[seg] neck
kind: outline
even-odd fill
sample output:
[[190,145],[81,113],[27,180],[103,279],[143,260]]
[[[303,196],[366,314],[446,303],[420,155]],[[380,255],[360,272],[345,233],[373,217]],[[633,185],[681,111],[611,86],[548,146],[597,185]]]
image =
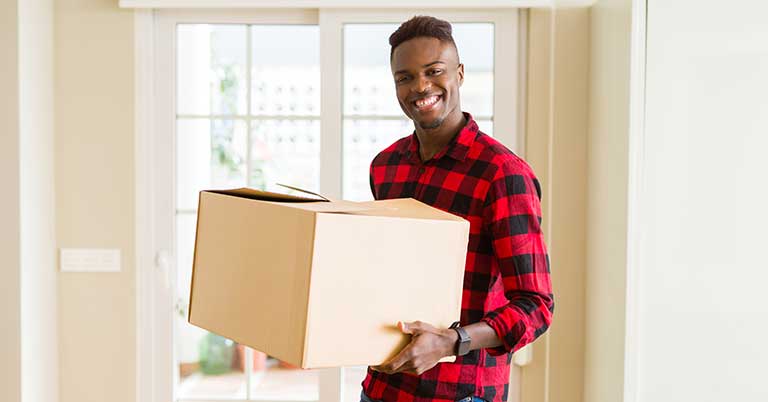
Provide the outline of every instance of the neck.
[[429,160],[449,143],[459,132],[466,124],[466,120],[462,112],[457,107],[457,112],[449,114],[439,127],[432,129],[425,129],[415,124],[415,129],[417,137],[419,141],[419,152],[422,161]]

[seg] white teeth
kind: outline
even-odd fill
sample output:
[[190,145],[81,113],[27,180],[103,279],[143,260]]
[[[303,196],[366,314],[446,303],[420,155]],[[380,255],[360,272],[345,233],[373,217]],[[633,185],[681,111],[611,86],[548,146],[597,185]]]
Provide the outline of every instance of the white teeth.
[[420,108],[432,105],[438,101],[438,96],[430,96],[430,97],[422,99],[420,99],[415,102],[416,106]]

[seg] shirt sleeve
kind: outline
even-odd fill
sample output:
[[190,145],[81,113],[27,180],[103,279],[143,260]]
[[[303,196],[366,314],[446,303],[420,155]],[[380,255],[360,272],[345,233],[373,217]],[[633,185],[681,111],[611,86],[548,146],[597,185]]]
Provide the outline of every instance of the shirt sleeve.
[[373,167],[372,163],[369,170],[369,184],[371,192],[372,195],[374,200],[376,200],[376,194],[374,182]]
[[530,168],[514,164],[500,167],[491,183],[484,205],[484,223],[491,238],[493,252],[508,303],[486,314],[482,320],[490,325],[502,342],[502,346],[486,349],[492,356],[516,351],[535,340],[549,328],[554,310],[554,297],[552,293],[549,259],[541,226],[541,189],[539,183]]

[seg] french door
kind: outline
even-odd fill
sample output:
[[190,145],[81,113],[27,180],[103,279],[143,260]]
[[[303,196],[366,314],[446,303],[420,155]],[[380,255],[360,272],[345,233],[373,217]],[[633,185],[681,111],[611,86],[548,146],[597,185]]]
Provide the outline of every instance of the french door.
[[[524,53],[520,14],[515,10],[454,11],[438,9],[389,11],[315,10],[166,10],[152,12],[152,100],[148,165],[150,170],[147,193],[152,195],[151,224],[146,228],[155,266],[140,267],[148,280],[138,282],[141,300],[138,319],[147,339],[140,337],[140,352],[146,351],[149,357],[140,360],[139,368],[152,370],[139,392],[155,401],[248,400],[273,401],[357,401],[366,367],[305,371],[186,323],[198,192],[203,189],[249,187],[286,192],[275,183],[287,183],[333,197],[355,200],[371,199],[368,183],[368,165],[375,153],[414,129],[397,105],[389,65],[388,35],[403,21],[417,14],[428,14],[451,21],[461,60],[465,65],[465,80],[461,89],[462,109],[473,114],[483,132],[493,135],[521,154],[523,150],[522,114]],[[513,367],[513,390],[520,371]]]

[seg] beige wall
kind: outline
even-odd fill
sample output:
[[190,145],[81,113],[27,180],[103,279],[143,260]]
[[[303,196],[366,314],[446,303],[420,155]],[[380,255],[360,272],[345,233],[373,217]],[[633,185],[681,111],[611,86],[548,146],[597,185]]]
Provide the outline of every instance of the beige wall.
[[556,306],[557,322],[553,324],[550,349],[551,357],[549,380],[549,402],[579,402],[583,391],[584,330],[586,237],[586,189],[589,70],[589,9],[561,9],[556,11],[553,134],[551,148],[552,167],[551,176],[552,184],[550,196],[553,201],[550,220],[553,280],[557,302]]
[[628,149],[631,6],[632,0],[599,0],[591,10],[591,78],[588,187],[589,191],[586,287],[586,342],[584,402],[614,402],[623,400],[625,296],[626,260]]
[[[526,158],[543,186],[542,209],[544,216],[543,222],[549,221],[552,199],[548,185],[550,181],[549,152],[550,134],[552,127],[550,108],[550,96],[551,32],[551,17],[549,12],[533,10],[529,11],[528,54],[528,62]],[[550,365],[550,340],[552,328],[529,347],[533,348],[533,358],[530,364],[522,368],[520,382],[520,401],[544,402],[548,391],[549,383],[547,379]],[[555,309],[553,326],[556,327],[559,319],[561,299],[559,290],[555,287]],[[551,255],[551,263],[554,276],[557,271],[555,257]],[[545,225],[547,243],[551,247],[551,234]]]
[[0,5],[0,182],[3,187],[3,195],[0,199],[0,253],[2,257],[0,264],[0,316],[2,320],[0,327],[0,394],[0,401],[19,402],[21,398],[21,300],[20,265],[21,261],[20,218],[19,93],[19,76],[18,5],[17,0],[1,0]]
[[[113,0],[57,0],[55,13],[56,151],[56,190],[57,238],[59,247],[115,247],[123,251],[123,271],[116,274],[61,274],[59,281],[61,355],[61,398],[62,402],[115,401],[133,401],[135,397],[135,304],[133,224],[133,12],[117,9]],[[529,101],[541,105],[529,109],[527,156],[544,185],[544,209],[552,225],[548,226],[556,300],[555,322],[550,332],[535,345],[534,362],[523,370],[524,401],[580,402],[583,393],[584,287],[587,194],[583,190],[586,186],[589,24],[587,10],[559,11],[556,35],[557,63],[554,70],[556,99],[549,109],[549,12],[532,12],[530,44],[533,49],[529,71]]]
[[589,11],[585,9],[558,9],[555,14],[545,10],[532,10],[530,14],[529,37],[527,158],[542,182],[543,190],[544,227],[550,252],[555,302],[554,320],[549,332],[534,344],[534,361],[522,371],[522,401],[578,402],[582,400],[583,385],[584,311],[585,298],[584,279],[586,257],[587,151],[589,60]]
[[133,12],[119,9],[115,0],[57,0],[55,13],[56,191],[57,247],[95,247],[118,248],[122,250],[122,271],[118,273],[62,273],[59,278],[61,402],[135,402],[135,310],[133,229],[134,225],[133,202]]

